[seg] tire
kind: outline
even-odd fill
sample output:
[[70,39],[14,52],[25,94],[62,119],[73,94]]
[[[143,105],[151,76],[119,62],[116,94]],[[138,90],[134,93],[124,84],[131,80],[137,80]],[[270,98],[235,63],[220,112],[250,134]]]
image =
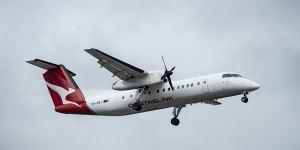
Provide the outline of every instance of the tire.
[[241,101],[245,103],[249,102],[248,101],[248,98],[246,97],[242,97]]
[[176,118],[172,118],[171,120],[171,124],[175,126],[178,126],[180,124],[180,120]]
[[135,111],[141,111],[142,107],[142,105],[138,103],[134,103],[132,107]]

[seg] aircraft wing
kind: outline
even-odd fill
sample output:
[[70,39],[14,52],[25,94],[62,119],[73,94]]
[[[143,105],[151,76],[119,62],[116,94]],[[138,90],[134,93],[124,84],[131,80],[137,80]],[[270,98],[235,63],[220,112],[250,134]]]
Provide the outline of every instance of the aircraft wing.
[[93,48],[90,49],[85,49],[85,51],[93,56],[98,59],[98,63],[103,67],[105,68],[113,74],[113,77],[116,76],[122,80],[125,81],[129,79],[134,78],[140,76],[144,76],[148,73],[141,69],[131,65],[118,59],[111,56],[103,52]]
[[205,100],[207,101],[202,101],[202,103],[213,105],[219,105],[223,104],[215,100]]

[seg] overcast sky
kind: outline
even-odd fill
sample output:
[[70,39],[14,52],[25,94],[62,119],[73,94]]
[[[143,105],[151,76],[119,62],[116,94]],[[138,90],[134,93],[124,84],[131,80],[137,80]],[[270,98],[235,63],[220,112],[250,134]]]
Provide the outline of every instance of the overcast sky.
[[[300,122],[299,80],[300,48],[300,2],[296,0],[228,0],[205,0],[191,1],[175,0],[171,1],[161,0],[144,1],[140,0],[87,0],[83,1],[39,0],[0,0],[0,66],[1,74],[0,83],[1,99],[0,120],[0,150],[39,150],[68,149],[78,150],[87,149],[120,150],[143,149],[150,150],[169,149],[178,150],[182,149],[229,150],[235,149],[252,150],[283,150],[300,150]],[[57,63],[61,63],[77,74],[75,80],[82,89],[110,89],[115,80],[108,71],[100,68],[95,59],[82,50],[94,47],[145,70],[155,70],[164,69],[160,57],[164,55],[168,66],[176,66],[174,80],[225,71],[234,71],[260,84],[261,89],[249,95],[249,103],[245,104],[240,101],[241,96],[222,99],[222,105],[214,106],[199,104],[184,108],[180,114],[181,124],[174,128],[170,123],[172,108],[129,116],[118,117],[85,116],[67,115],[56,113],[42,76],[43,71],[24,62],[31,59],[40,58]]]

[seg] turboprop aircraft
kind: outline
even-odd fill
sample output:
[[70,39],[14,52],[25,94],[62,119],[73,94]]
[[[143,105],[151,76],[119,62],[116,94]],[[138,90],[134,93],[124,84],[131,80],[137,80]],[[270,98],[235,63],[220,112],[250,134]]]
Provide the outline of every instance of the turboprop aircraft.
[[146,71],[122,61],[94,48],[84,50],[97,59],[97,64],[111,72],[113,77],[119,78],[112,86],[112,90],[81,90],[73,79],[74,73],[68,69],[63,65],[59,65],[38,59],[32,60],[27,62],[33,65],[37,66],[46,70],[43,76],[54,104],[56,112],[68,114],[98,115],[103,116],[119,116],[139,113],[161,109],[173,107],[173,113],[174,117],[170,120],[172,125],[177,126],[180,122],[178,118],[181,109],[189,104],[202,103],[213,105],[221,105],[218,99],[238,95],[243,95],[241,101],[247,104],[248,100],[247,95],[251,92],[259,88],[258,84],[234,72],[224,72],[191,78],[176,81],[172,81],[171,77],[176,67],[169,70],[166,65],[162,56],[165,71]]

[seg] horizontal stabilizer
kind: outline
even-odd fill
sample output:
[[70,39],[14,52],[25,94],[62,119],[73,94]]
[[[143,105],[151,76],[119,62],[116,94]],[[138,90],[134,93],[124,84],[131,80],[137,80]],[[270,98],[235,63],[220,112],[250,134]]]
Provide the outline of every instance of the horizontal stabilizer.
[[[26,62],[31,64],[33,65],[41,68],[47,70],[54,69],[60,66],[60,65],[55,64],[53,63],[38,59],[33,59],[35,60],[28,61]],[[72,76],[73,76],[77,75],[71,71],[67,69],[66,69],[68,73]]]

